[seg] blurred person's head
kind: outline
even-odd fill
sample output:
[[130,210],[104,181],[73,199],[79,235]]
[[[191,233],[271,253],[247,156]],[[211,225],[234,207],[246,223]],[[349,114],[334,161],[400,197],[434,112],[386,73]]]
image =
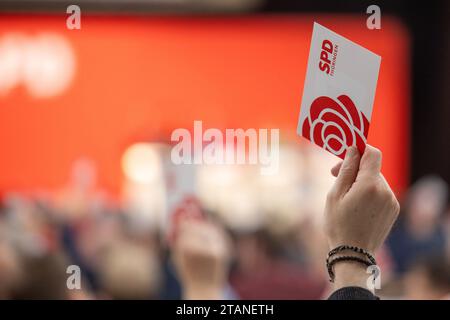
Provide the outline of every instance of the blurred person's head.
[[40,255],[56,247],[58,240],[58,230],[56,222],[53,218],[51,210],[44,202],[17,195],[8,195],[4,219],[7,226],[5,232],[16,249],[21,253],[28,255]]
[[271,260],[275,259],[280,252],[281,251],[280,244],[271,233],[264,229],[260,229],[252,232],[238,233],[234,234],[235,242],[236,259],[238,270],[245,273],[247,272],[251,273],[255,271],[255,269],[259,269],[267,265]]
[[78,252],[88,264],[95,264],[98,259],[98,253],[104,249],[109,247],[113,242],[118,241],[124,238],[122,215],[118,212],[105,212],[102,214],[94,214],[88,215],[78,220],[73,229],[75,236],[76,244]]
[[448,297],[450,294],[450,263],[449,259],[443,256],[437,256],[426,259],[422,259],[415,264],[406,275],[404,279],[405,297],[408,299],[415,299],[419,300],[430,299],[442,299]]
[[0,243],[0,299],[8,299],[12,297],[14,291],[15,291],[22,274],[22,270],[17,256],[12,247],[5,241],[1,240]]
[[58,300],[69,299],[69,291],[67,287],[67,278],[66,269],[69,264],[65,257],[62,253],[56,251],[40,255],[29,255],[21,257],[22,271],[22,275],[19,287],[13,298],[20,299],[35,299],[39,300],[43,299]]
[[427,176],[422,178],[414,184],[409,193],[407,200],[406,213],[407,213],[406,217],[408,225],[412,232],[419,236],[433,231],[445,209],[446,208],[448,187],[446,183],[440,178],[436,176]]
[[154,253],[146,247],[127,241],[115,242],[101,254],[99,266],[99,274],[101,284],[105,298],[118,299],[150,299],[156,297],[160,288],[161,272],[158,260]]

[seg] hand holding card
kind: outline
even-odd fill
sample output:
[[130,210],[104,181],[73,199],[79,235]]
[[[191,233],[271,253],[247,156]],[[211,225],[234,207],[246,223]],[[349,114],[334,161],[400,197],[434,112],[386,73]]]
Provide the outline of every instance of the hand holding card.
[[193,198],[188,198],[183,201],[173,216],[171,239],[170,243],[172,252],[173,261],[182,287],[184,299],[220,299],[227,282],[227,278],[231,251],[230,239],[224,229],[219,225],[207,219],[202,212],[199,202]]
[[180,223],[184,220],[191,220],[204,221],[205,217],[202,211],[199,201],[195,197],[191,196],[186,196],[178,205],[174,210],[171,216],[171,222],[169,228],[168,237],[168,241],[171,245],[175,241],[179,231]]
[[348,146],[356,146],[361,154],[364,153],[372,111],[381,58],[377,55],[314,22],[313,32],[299,120],[297,132],[309,140],[335,155],[344,158]]

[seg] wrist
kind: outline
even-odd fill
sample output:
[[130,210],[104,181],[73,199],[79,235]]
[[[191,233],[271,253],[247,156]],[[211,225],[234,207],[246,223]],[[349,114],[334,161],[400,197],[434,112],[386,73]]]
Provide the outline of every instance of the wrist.
[[364,288],[370,290],[367,286],[367,280],[369,276],[366,271],[367,267],[363,264],[353,261],[342,261],[335,264],[334,267],[335,278],[334,281],[334,291],[344,287],[355,286]]

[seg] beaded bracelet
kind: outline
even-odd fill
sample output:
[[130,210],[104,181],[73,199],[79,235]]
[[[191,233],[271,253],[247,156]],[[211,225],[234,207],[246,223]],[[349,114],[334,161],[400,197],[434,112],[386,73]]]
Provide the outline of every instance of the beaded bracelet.
[[365,255],[372,264],[376,265],[376,261],[374,257],[367,251],[361,248],[355,246],[345,245],[341,245],[331,250],[328,254],[328,255],[327,261],[332,256],[342,251],[348,250]]
[[[330,282],[334,282],[335,275],[333,269],[334,264],[338,262],[345,261],[353,261],[361,263],[367,266],[376,265],[376,261],[374,257],[367,251],[361,248],[354,246],[346,245],[342,245],[333,249],[329,252],[326,260],[326,264],[327,268],[330,278]],[[338,253],[347,250],[353,251],[357,253],[362,254],[367,258],[367,260],[360,257],[352,256],[341,256],[331,259],[335,255]]]
[[333,269],[334,264],[338,262],[345,261],[353,261],[361,263],[367,266],[373,265],[372,263],[362,258],[353,256],[340,256],[335,258],[330,261],[327,261],[327,268],[330,279],[329,280],[330,282],[334,282],[335,276]]

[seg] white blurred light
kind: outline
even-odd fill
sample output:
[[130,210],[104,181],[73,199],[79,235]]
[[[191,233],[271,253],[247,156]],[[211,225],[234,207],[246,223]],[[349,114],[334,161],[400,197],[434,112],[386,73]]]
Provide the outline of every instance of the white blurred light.
[[124,210],[128,213],[131,226],[136,231],[143,231],[159,229],[166,223],[166,196],[167,196],[163,179],[158,179],[148,184],[143,184],[135,183],[132,181],[126,181],[123,186],[122,193]]
[[39,35],[32,41],[28,42],[28,46],[26,53],[24,72],[24,80],[29,91],[36,97],[49,97],[59,94],[65,90],[70,83],[74,73],[74,57],[70,46],[66,39],[58,35],[49,33]]
[[200,183],[205,185],[206,189],[213,188],[221,186],[229,186],[234,184],[238,182],[241,176],[240,172],[240,167],[236,165],[204,165],[200,167],[199,173],[199,177]]
[[204,165],[199,168],[198,173],[197,190],[201,201],[205,207],[216,212],[222,219],[227,226],[234,230],[244,231],[255,230],[263,224],[264,218],[260,211],[257,196],[257,188],[254,182],[257,172],[257,168],[253,166],[237,165]]
[[164,153],[167,146],[156,143],[136,143],[127,148],[122,158],[122,166],[125,176],[125,180],[122,188],[123,204],[126,211],[129,215],[131,226],[137,231],[145,232],[152,229],[159,229],[166,223],[167,201],[166,185],[164,171]]
[[259,184],[259,194],[261,208],[267,215],[266,219],[270,222],[269,228],[273,231],[281,231],[290,228],[303,219],[305,214],[303,203],[307,201],[302,185],[304,178],[305,165],[302,153],[300,152],[299,147],[295,145],[287,144],[280,146],[279,157],[279,169],[277,173],[273,175],[260,176],[258,180]]
[[122,167],[126,178],[133,182],[145,184],[156,180],[162,177],[163,171],[160,155],[158,151],[158,145],[149,143],[137,143],[130,146],[125,152],[122,158]]
[[0,94],[6,94],[12,89],[20,83],[22,76],[22,66],[24,59],[23,55],[24,55],[23,45],[25,41],[24,37],[19,34],[14,34],[10,33],[0,39]]
[[260,180],[263,187],[271,188],[286,187],[297,187],[302,178],[304,169],[303,158],[298,147],[290,145],[282,145],[279,149],[279,169],[277,173],[272,175],[261,175]]
[[223,190],[219,209],[218,211],[221,215],[224,222],[232,229],[238,231],[252,231],[257,229],[264,225],[265,219],[264,211],[259,210],[259,205],[257,197],[257,190],[253,184],[248,181],[233,186],[228,190]]
[[18,33],[8,33],[0,38],[0,94],[4,95],[17,86],[23,84],[33,97],[42,98],[51,97],[63,93],[71,83],[75,70],[75,57],[69,42],[63,37],[57,34],[51,33],[42,33],[35,36],[28,36]]

